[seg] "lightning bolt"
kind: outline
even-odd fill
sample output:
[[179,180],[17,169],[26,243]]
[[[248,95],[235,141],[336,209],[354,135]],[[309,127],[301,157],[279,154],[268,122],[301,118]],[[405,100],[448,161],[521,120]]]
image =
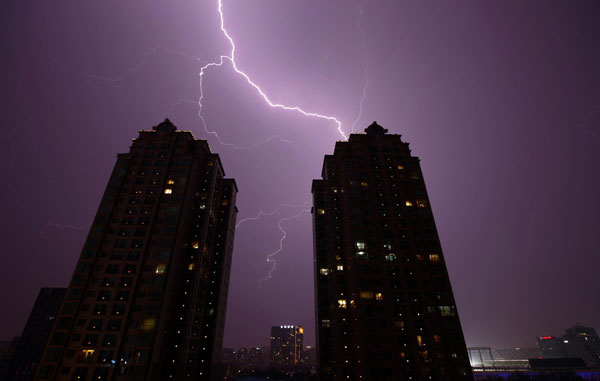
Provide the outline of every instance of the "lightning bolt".
[[257,215],[253,217],[248,217],[244,218],[237,222],[236,226],[236,230],[243,223],[247,221],[254,221],[260,219],[261,217],[268,216],[272,216],[278,213],[282,208],[287,207],[295,208],[302,207],[310,203],[310,200],[307,201],[301,204],[293,204],[287,203],[279,205],[276,209],[271,212],[267,212],[259,211]]
[[358,123],[362,116],[364,102],[366,97],[367,91],[369,84],[368,74],[369,60],[367,56],[366,49],[365,32],[361,22],[363,12],[362,3],[360,0],[358,2],[358,14],[356,26],[361,32],[361,47],[363,55],[365,59],[364,74],[364,84],[361,99],[359,105],[359,110],[358,114],[356,118],[353,122],[351,126],[351,132],[353,133],[355,130],[355,125]]
[[298,218],[305,213],[310,212],[310,208],[303,210],[299,213],[295,215],[288,217],[281,218],[278,223],[278,229],[284,234],[280,239],[279,244],[279,248],[275,251],[269,254],[266,259],[266,262],[272,263],[272,267],[269,272],[267,276],[257,281],[259,285],[263,282],[267,280],[272,278],[272,273],[275,271],[277,262],[276,260],[272,258],[281,252],[283,248],[283,243],[287,236],[286,230],[282,226],[282,222],[292,220]]
[[53,228],[58,230],[61,231],[68,229],[78,230],[79,231],[84,230],[91,226],[91,223],[82,226],[78,226],[69,224],[64,225],[56,223],[49,221],[44,228],[44,229],[40,231],[41,236],[45,236],[49,230]]
[[[201,120],[206,133],[215,137],[220,144],[231,147],[235,149],[242,149],[232,144],[224,142],[219,136],[216,131],[210,131],[202,114],[202,102],[204,97],[203,80],[206,70],[210,68],[223,66],[226,60],[230,62],[235,72],[243,77],[249,85],[253,87],[263,99],[270,107],[291,111],[295,111],[305,116],[318,118],[334,122],[337,126],[337,130],[346,141],[347,137],[343,131],[341,122],[335,117],[312,112],[308,112],[297,106],[288,106],[271,101],[270,99],[256,83],[252,81],[248,75],[238,68],[235,58],[236,46],[233,39],[225,27],[224,19],[224,15],[222,7],[222,0],[218,0],[218,11],[220,18],[220,28],[223,34],[229,42],[231,49],[229,55],[221,55],[218,62],[212,62],[207,64],[202,67],[199,74],[200,94],[198,103],[199,107],[199,111],[198,115]],[[273,137],[267,139],[272,139]]]

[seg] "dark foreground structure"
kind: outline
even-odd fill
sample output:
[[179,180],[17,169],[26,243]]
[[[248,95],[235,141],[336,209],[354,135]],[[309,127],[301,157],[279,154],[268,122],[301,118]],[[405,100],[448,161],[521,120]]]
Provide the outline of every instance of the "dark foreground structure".
[[366,134],[352,134],[347,142],[336,142],[334,154],[325,156],[321,179],[312,181],[313,211],[317,340],[320,380],[360,379],[369,380],[473,380],[472,373],[453,295],[418,158],[411,156],[408,144],[401,141],[400,135],[391,135],[375,122],[365,130]]
[[170,121],[166,120],[149,131],[141,131],[128,153],[119,155],[75,270],[54,328],[47,344],[36,376],[36,380],[197,380],[218,379],[237,208],[235,207],[237,188],[234,180],[226,178],[218,155],[211,153],[206,141],[195,139],[190,132],[179,132]]
[[44,287],[40,291],[28,319],[25,327],[16,346],[14,354],[6,375],[3,380],[8,381],[23,381],[33,379],[34,374],[41,357],[47,339],[51,332],[66,292],[66,288],[50,288]]

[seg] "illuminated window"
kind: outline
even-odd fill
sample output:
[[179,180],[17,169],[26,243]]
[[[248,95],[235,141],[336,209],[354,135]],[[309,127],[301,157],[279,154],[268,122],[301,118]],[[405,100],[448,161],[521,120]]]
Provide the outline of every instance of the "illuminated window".
[[361,181],[361,186],[363,187],[367,187],[368,185],[368,183],[363,181],[362,183]]
[[404,166],[403,165],[399,165],[397,166],[398,170],[403,170],[404,168]]
[[429,257],[429,261],[435,263],[439,262],[440,260],[440,258],[438,254],[430,254]]
[[339,264],[337,266],[337,270],[339,271],[343,271],[343,265]]
[[92,356],[93,358],[94,350],[92,349],[83,349],[82,352],[82,356],[84,360],[91,360]]
[[325,210],[321,208],[319,208],[318,210],[317,208],[317,212],[319,215],[323,215],[325,214]]
[[376,293],[375,295],[375,299],[378,300],[383,300],[383,294],[381,293]]
[[166,182],[170,185],[176,184],[174,183],[176,182],[172,179],[170,179]]
[[417,338],[417,342],[418,346],[422,346],[424,345],[423,342],[422,337],[418,335]]
[[329,271],[329,269],[325,268],[321,268],[320,270],[320,274],[323,275],[328,275]]
[[433,341],[436,343],[440,343],[441,341],[441,336],[439,335],[433,335]]
[[347,306],[346,300],[344,299],[339,299],[338,302],[338,307],[341,308],[346,308]]
[[454,306],[441,306],[437,307],[439,308],[441,316],[454,316],[456,315]]
[[227,206],[228,204],[228,200],[223,200],[222,203],[223,206]]
[[192,244],[192,246],[194,249],[198,249],[199,247],[199,243],[198,241],[194,241]]
[[397,321],[393,324],[397,327],[401,329],[404,329],[405,325],[404,321]]
[[407,207],[413,206],[413,203],[409,201],[406,201],[405,204]]
[[195,265],[194,263],[190,263],[188,266],[188,270],[190,270],[190,271],[194,269]]
[[374,295],[372,291],[361,291],[360,294],[360,298],[365,299],[372,299]]
[[146,331],[155,329],[156,323],[156,318],[148,318],[143,321],[141,326],[141,330],[146,330]]
[[206,205],[204,204],[199,204],[199,209],[203,209],[202,210],[206,208]]
[[167,188],[164,190],[164,194],[172,194],[172,190],[171,188]]
[[389,262],[393,262],[397,260],[397,256],[395,254],[391,253],[390,253],[385,256],[385,260]]
[[417,254],[416,257],[416,259],[420,261],[423,260],[423,255],[421,254]]
[[357,241],[356,244],[356,248],[360,250],[364,250],[366,247],[366,246],[365,242],[361,241]]
[[359,251],[355,253],[358,260],[366,260],[368,259],[368,255],[367,252],[363,251]]
[[383,245],[384,249],[388,250],[392,250],[392,244],[390,243],[386,243]]
[[166,264],[159,264],[156,266],[155,273],[156,274],[157,274],[161,275],[165,273],[166,269]]
[[417,200],[416,202],[418,207],[425,208],[427,207],[427,202],[424,200]]

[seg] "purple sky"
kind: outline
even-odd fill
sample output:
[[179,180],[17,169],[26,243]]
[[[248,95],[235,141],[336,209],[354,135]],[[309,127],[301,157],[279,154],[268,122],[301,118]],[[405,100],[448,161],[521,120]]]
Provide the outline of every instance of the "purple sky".
[[[556,334],[577,321],[600,329],[598,223],[600,200],[600,2],[501,1],[486,2],[267,0],[224,0],[225,26],[237,45],[236,64],[275,102],[338,118],[347,134],[358,116],[368,59],[368,85],[358,131],[374,120],[406,140],[421,161],[468,345],[500,347],[534,345],[536,335]],[[323,155],[333,152],[334,142],[341,138],[330,121],[270,108],[228,61],[221,67],[208,69],[204,78],[203,114],[208,129],[217,131],[222,141],[250,150],[221,145],[213,135],[207,134],[198,115],[199,68],[230,52],[230,44],[221,31],[216,0],[146,1],[7,0],[0,5],[1,99],[0,156],[3,167],[1,207],[0,340],[19,334],[41,286],[66,286],[118,153],[128,151],[130,140],[168,116],[177,126],[207,140],[239,187],[239,220],[275,210],[283,203],[300,204],[310,199],[311,180],[320,176]],[[314,343],[314,325],[311,218],[301,207],[286,207],[272,215],[242,223],[236,233],[225,337],[226,347],[267,343],[270,325],[304,324],[307,343]],[[258,284],[270,271],[267,255],[277,250],[282,234],[279,223],[288,233],[271,279]],[[281,138],[256,145],[274,134]]]

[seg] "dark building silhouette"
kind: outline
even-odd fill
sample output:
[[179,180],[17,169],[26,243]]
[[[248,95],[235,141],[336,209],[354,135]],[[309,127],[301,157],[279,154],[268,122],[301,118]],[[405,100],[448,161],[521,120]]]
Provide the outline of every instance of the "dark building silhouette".
[[273,369],[284,370],[294,370],[298,367],[301,367],[303,363],[303,327],[291,325],[284,325],[282,326],[275,326],[271,327],[270,346],[270,364]]
[[325,156],[321,178],[312,182],[317,341],[320,379],[411,380],[473,380],[471,369],[452,291],[418,159],[411,155],[408,144],[401,141],[400,135],[393,135],[374,122],[365,130],[366,134],[352,134],[347,142],[336,142],[334,154]]
[[12,360],[8,368],[7,374],[4,380],[11,381],[32,380],[46,343],[54,324],[64,297],[66,292],[66,288],[45,288],[41,289],[39,293],[21,336],[17,343],[14,351]]
[[225,179],[219,156],[211,152],[206,141],[195,139],[191,133],[179,131],[168,119],[149,131],[140,131],[129,152],[119,155],[73,275],[59,316],[45,350],[35,379],[72,380],[194,380],[219,378],[222,343],[235,224],[237,210],[235,206],[237,188],[233,179]]
[[578,324],[566,329],[564,335],[559,337],[553,336],[542,336],[537,338],[538,346],[543,357],[552,358],[582,358],[589,367],[600,367],[600,339],[594,328],[588,327]]

